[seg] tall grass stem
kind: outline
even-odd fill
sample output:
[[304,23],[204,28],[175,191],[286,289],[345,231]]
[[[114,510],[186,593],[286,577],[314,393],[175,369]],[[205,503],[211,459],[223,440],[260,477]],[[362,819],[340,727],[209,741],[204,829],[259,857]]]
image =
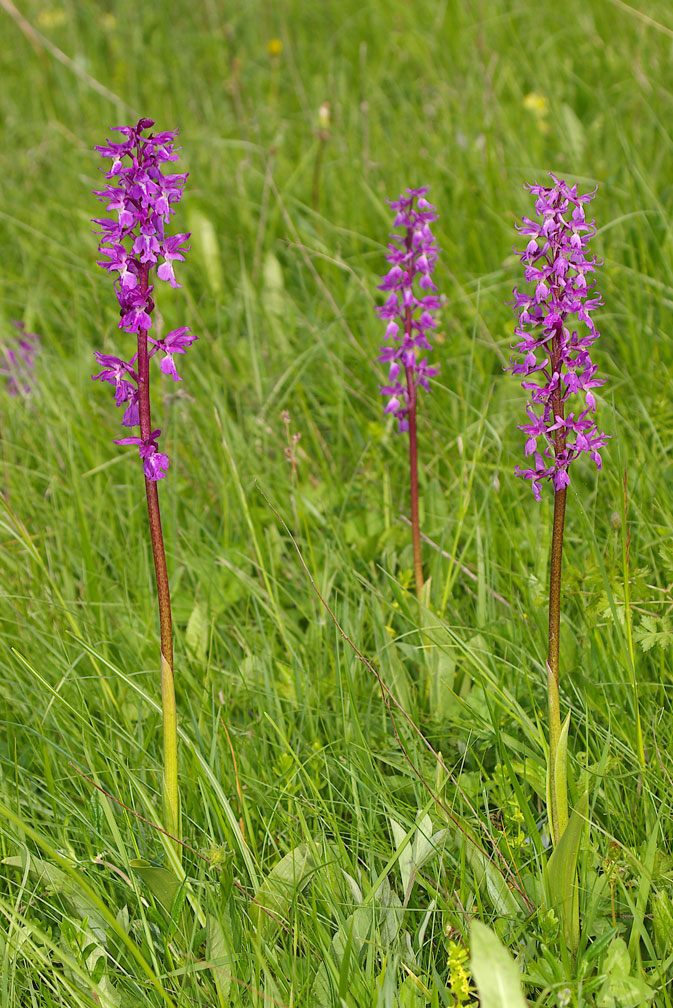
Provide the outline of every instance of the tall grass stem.
[[642,729],[636,672],[634,643],[633,638],[630,593],[629,568],[630,564],[630,531],[627,527],[628,507],[627,474],[626,468],[624,472],[622,489],[623,493],[622,552],[623,579],[624,585],[624,614],[633,690],[637,753],[641,770],[645,768],[646,762]]

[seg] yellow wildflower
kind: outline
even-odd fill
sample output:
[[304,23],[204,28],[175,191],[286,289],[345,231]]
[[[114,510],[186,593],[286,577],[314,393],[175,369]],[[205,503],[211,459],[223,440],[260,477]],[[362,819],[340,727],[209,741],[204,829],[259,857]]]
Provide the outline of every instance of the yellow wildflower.
[[466,968],[467,950],[456,942],[450,941],[448,958],[449,974],[449,989],[459,1005],[465,1004],[470,999],[469,980],[469,974]]
[[42,9],[38,14],[35,20],[37,27],[41,29],[52,29],[60,27],[66,22],[66,14],[62,7],[54,6],[50,6]]
[[548,99],[544,96],[538,94],[534,92],[529,92],[524,98],[524,107],[534,113],[538,118],[542,118],[546,116],[548,112]]
[[544,96],[531,91],[524,98],[523,103],[525,108],[532,113],[537,121],[539,129],[543,133],[547,133],[548,127],[547,115],[549,106],[548,99]]

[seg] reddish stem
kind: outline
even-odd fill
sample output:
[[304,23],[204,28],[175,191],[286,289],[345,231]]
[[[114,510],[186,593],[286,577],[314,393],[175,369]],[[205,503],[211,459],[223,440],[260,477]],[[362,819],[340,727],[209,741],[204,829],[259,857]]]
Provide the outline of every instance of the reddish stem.
[[[562,580],[562,556],[567,487],[555,488],[549,588],[549,624],[547,676],[550,756],[550,768],[551,828],[553,841],[556,846],[567,821],[567,797],[558,794],[555,767],[561,732],[560,700],[559,694],[561,584]],[[558,328],[552,338],[551,351],[551,374],[559,376],[559,383],[552,395],[552,409],[555,420],[564,418],[564,405],[560,383],[561,361],[561,334]],[[557,458],[564,452],[566,445],[566,429],[561,425],[554,433],[554,450]]]
[[[157,486],[156,481],[145,478],[145,485],[152,549],[154,561],[159,611],[161,658],[161,677],[164,747],[164,801],[166,820],[169,831],[179,837],[179,817],[177,771],[177,727],[174,683],[172,622],[169,584]],[[150,402],[149,361],[147,330],[139,329],[137,342],[138,350],[137,362],[140,435],[143,442],[149,440],[152,430]],[[139,275],[141,293],[146,294],[149,283],[149,266],[144,264]]]
[[[161,653],[173,669],[173,646],[170,595],[157,485],[156,481],[145,478],[145,483],[151,539],[155,568],[160,620]],[[147,331],[140,329],[138,333],[138,397],[140,428],[140,436],[143,441],[149,440],[152,430],[150,400],[149,373],[149,358],[147,336]],[[142,293],[147,292],[149,267],[144,265],[139,277]]]
[[421,599],[424,582],[422,564],[419,510],[418,467],[416,409],[417,403],[417,390],[412,367],[405,367],[409,404],[408,412],[409,432],[410,489],[411,507],[411,522],[415,584],[417,597]]
[[[563,539],[566,501],[566,488],[555,489],[549,592],[549,628],[548,663],[558,692],[559,670],[560,605]],[[558,328],[552,338],[551,351],[551,374],[559,376],[559,383],[551,395],[552,407],[555,421],[564,418],[564,405],[560,381],[561,363],[561,334]],[[560,425],[554,433],[554,451],[557,458],[566,450],[566,428]]]
[[[416,592],[419,602],[421,601],[424,582],[422,564],[419,510],[418,471],[417,430],[416,418],[417,406],[417,385],[413,367],[405,365],[408,399],[409,446],[410,480],[411,518],[414,575]],[[411,306],[407,304],[404,315],[404,328],[406,340],[411,338],[413,321]],[[407,228],[405,243],[407,253],[411,252],[413,236],[412,228]]]

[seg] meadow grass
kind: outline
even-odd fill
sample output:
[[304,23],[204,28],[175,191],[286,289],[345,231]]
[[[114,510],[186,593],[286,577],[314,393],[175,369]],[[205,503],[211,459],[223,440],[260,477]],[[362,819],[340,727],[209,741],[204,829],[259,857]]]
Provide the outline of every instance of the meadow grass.
[[[671,308],[673,304],[670,61],[673,27],[669,5],[653,0],[644,15],[619,0],[544,2],[264,4],[21,3],[21,13],[2,0],[2,339],[16,317],[43,337],[34,392],[18,401],[1,390],[0,591],[0,1006],[434,1006],[459,1004],[471,918],[491,924],[519,961],[529,1002],[541,1005],[671,1005],[673,902],[671,732],[673,532]],[[567,501],[561,653],[562,708],[571,711],[570,803],[587,786],[591,803],[578,863],[583,938],[576,958],[568,955],[544,903],[546,601],[552,494],[538,504],[512,470],[522,459],[525,392],[504,372],[515,320],[505,304],[520,276],[513,226],[530,207],[522,182],[544,179],[548,170],[593,189],[604,308],[598,315],[599,425],[612,434],[601,474],[578,462]],[[93,145],[142,115],[180,131],[181,168],[191,173],[175,225],[194,234],[178,291],[161,290],[166,328],[187,323],[200,335],[182,369],[183,384],[157,386],[154,413],[172,462],[160,491],[174,607],[184,881],[161,831],[161,724],[154,578],[137,453],[113,445],[121,427],[108,390],[92,383],[94,347],[113,354],[125,344],[110,282],[95,264],[98,167]],[[439,212],[437,283],[446,299],[434,356],[443,370],[418,412],[426,599],[419,612],[413,589],[405,442],[383,417],[376,357],[383,329],[374,312],[391,216],[384,200],[425,183]],[[319,107],[330,101],[329,139],[320,138]],[[299,439],[291,465],[283,409]],[[647,763],[638,763],[636,710],[642,724]]]

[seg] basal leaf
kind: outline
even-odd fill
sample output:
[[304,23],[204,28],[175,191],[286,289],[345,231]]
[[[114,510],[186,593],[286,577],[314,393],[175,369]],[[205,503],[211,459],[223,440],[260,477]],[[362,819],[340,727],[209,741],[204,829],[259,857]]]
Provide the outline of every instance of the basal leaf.
[[527,1008],[527,1003],[522,990],[519,970],[511,955],[494,932],[476,919],[471,925],[471,955],[470,964],[472,973],[480,998],[481,1008]]
[[585,791],[581,796],[567,826],[547,863],[547,874],[552,907],[558,914],[567,945],[572,951],[576,951],[579,941],[579,909],[576,882],[576,866],[582,832],[588,815],[588,792]]
[[630,959],[625,941],[617,937],[612,942],[605,958],[602,969],[605,974],[605,979],[596,998],[596,1008],[644,1008],[654,996],[654,991],[646,982],[642,975],[632,976]]
[[208,612],[205,605],[200,602],[196,602],[189,617],[185,633],[185,637],[188,648],[198,661],[206,662],[209,632]]
[[[97,908],[78,887],[76,881],[60,868],[30,854],[29,859],[29,873],[37,878],[38,883],[48,890],[58,894],[67,901],[75,917],[87,920],[92,931],[100,941],[104,941],[107,928],[107,924]],[[27,854],[3,859],[2,863],[9,866],[25,869]]]
[[251,909],[251,913],[257,926],[267,938],[275,929],[279,922],[286,920],[291,906],[297,895],[307,884],[314,866],[308,844],[301,844],[284,856],[262,881],[255,895]]
[[[235,960],[230,943],[227,938],[218,918],[211,914],[207,918],[207,956],[219,995],[226,1003],[231,985],[232,970]],[[225,925],[228,921],[228,914],[225,908],[224,914],[225,918]]]
[[129,865],[145,882],[155,898],[159,902],[169,918],[171,911],[182,884],[172,871],[166,868],[153,866],[147,861],[143,859],[133,859],[129,861]]

